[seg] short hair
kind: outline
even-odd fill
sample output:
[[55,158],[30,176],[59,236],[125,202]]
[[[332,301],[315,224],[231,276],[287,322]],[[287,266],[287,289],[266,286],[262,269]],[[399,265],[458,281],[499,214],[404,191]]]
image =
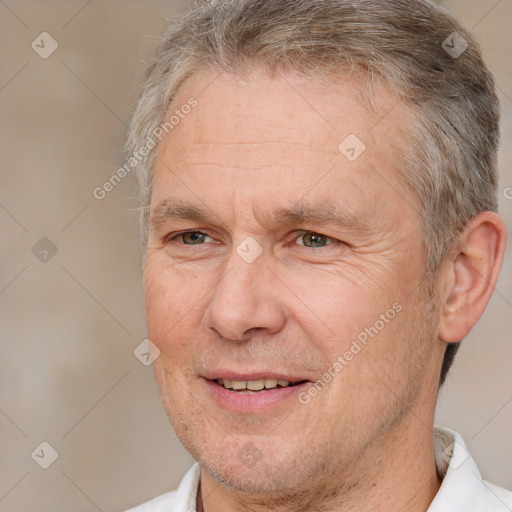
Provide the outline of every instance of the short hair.
[[[478,44],[473,35],[440,7],[427,0],[218,0],[209,2],[197,2],[197,7],[164,33],[155,56],[145,69],[145,85],[133,117],[125,149],[127,157],[155,138],[155,131],[163,123],[171,102],[184,81],[198,72],[229,72],[241,77],[256,66],[263,66],[271,72],[290,71],[308,79],[346,80],[353,76],[363,79],[370,103],[377,86],[384,85],[394,92],[413,114],[412,126],[407,127],[407,139],[395,165],[405,187],[412,191],[419,203],[428,277],[434,276],[442,260],[468,222],[481,211],[497,211],[497,150],[499,142],[499,104],[493,77],[485,64]],[[147,243],[149,212],[156,147],[152,148],[135,166],[140,188],[142,206],[141,237],[143,249]],[[440,379],[443,383],[459,344],[448,344]]]

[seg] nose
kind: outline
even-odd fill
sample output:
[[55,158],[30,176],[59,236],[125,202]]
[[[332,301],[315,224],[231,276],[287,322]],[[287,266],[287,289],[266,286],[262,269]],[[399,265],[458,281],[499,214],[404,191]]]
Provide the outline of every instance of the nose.
[[225,267],[225,271],[215,286],[212,298],[205,312],[205,326],[217,336],[227,340],[243,341],[252,334],[275,334],[281,330],[285,322],[284,308],[278,292],[279,282],[275,275],[267,266],[267,261],[263,254],[249,264],[234,250]]

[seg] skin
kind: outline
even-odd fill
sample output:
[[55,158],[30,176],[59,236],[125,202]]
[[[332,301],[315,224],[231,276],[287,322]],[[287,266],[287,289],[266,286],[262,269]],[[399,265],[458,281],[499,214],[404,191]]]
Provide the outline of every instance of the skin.
[[[162,353],[153,364],[165,409],[180,440],[201,465],[201,499],[204,512],[259,511],[425,511],[440,485],[435,469],[432,428],[440,371],[446,343],[463,339],[484,310],[496,281],[503,256],[506,235],[502,220],[490,211],[475,217],[443,263],[433,284],[427,282],[418,200],[400,184],[395,165],[406,136],[412,113],[384,88],[377,113],[369,110],[358,100],[358,83],[334,83],[329,87],[288,74],[270,76],[263,70],[254,70],[248,81],[218,73],[195,75],[180,89],[170,108],[170,112],[194,97],[199,105],[163,139],[158,149],[151,202],[151,223],[144,273],[148,336]],[[241,373],[265,370],[302,376],[313,386],[364,329],[374,325],[397,302],[402,308],[306,406],[295,397],[263,411],[237,412],[221,406],[213,399],[204,376],[217,368],[228,368]],[[269,214],[277,208],[291,208],[300,202],[315,206],[336,203],[351,221],[342,226],[318,222],[271,224]],[[173,198],[192,204],[210,216],[208,220],[167,218],[161,205]],[[367,149],[352,163],[337,148],[349,134],[356,134]],[[247,236],[257,241],[263,253],[249,264],[236,251]],[[240,455],[249,448],[259,459],[249,466]],[[202,234],[179,236],[184,231]]]

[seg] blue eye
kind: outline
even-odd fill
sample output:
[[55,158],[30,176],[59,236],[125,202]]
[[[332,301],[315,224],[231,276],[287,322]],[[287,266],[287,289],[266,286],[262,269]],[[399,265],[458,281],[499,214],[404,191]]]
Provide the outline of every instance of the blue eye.
[[297,244],[312,248],[317,247],[323,247],[327,245],[331,245],[332,241],[331,238],[321,234],[312,232],[309,232],[299,236],[297,240],[302,239],[302,243]]

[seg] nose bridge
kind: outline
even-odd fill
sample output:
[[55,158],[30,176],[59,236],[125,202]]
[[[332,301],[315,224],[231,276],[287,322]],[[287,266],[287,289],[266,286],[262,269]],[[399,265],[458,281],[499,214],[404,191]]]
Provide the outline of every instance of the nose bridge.
[[245,298],[247,303],[252,301],[256,301],[259,294],[257,287],[259,278],[266,274],[266,270],[267,258],[262,245],[256,238],[250,236],[246,236],[240,241],[236,242],[233,247],[225,264],[226,272],[217,285],[218,293],[228,292],[222,299],[229,299],[229,294],[240,299]]
[[213,289],[212,297],[205,314],[205,322],[207,327],[214,330],[224,338],[232,340],[238,340],[244,337],[245,333],[251,329],[265,329],[273,333],[278,331],[282,327],[283,316],[279,305],[272,296],[269,278],[272,274],[267,267],[266,259],[261,246],[256,240],[247,237],[239,245],[235,246],[225,265],[226,270]]

